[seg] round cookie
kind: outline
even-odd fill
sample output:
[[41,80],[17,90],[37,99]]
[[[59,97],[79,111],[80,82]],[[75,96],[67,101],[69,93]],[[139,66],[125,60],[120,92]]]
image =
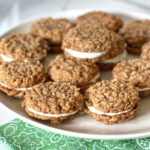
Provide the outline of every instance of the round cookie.
[[115,66],[112,72],[113,76],[115,79],[124,81],[129,82],[136,86],[137,90],[138,90],[141,97],[145,96],[150,95],[150,62],[146,60],[138,59],[135,59],[126,61],[120,63]]
[[112,14],[100,11],[92,11],[94,12],[89,12],[81,16],[77,17],[76,22],[77,25],[84,25],[82,24],[88,25],[86,24],[96,25],[107,28],[108,29],[112,31],[118,32],[116,31],[118,31],[121,26],[122,28],[123,22],[120,17],[117,16]]
[[82,63],[79,61],[72,59],[67,58],[61,55],[58,55],[54,60],[50,62],[48,70],[48,74],[51,79],[57,82],[67,82],[78,86],[82,89],[84,89],[86,88],[95,82],[101,79],[100,76],[100,74],[98,66],[96,64],[90,63],[86,61],[82,61]]
[[141,59],[148,60],[150,60],[150,42],[145,43],[142,47],[141,58]]
[[73,28],[72,28],[66,33],[64,37],[62,46],[64,50],[65,55],[68,57],[70,57],[79,60],[87,60],[91,62],[98,62],[102,69],[109,65],[117,63],[119,61],[124,58],[126,54],[125,51],[125,44],[123,38],[114,32],[97,26],[91,26],[83,25],[81,26],[77,26]]
[[40,19],[33,23],[30,29],[30,33],[36,35],[37,35],[47,40],[49,44],[51,47],[50,51],[56,52],[60,52],[62,51],[61,49],[61,45],[63,37],[63,36],[66,32],[67,31],[72,27],[74,26],[69,20],[61,18],[57,19],[52,19],[54,18],[46,17],[48,18],[44,18]]
[[120,31],[120,35],[122,35],[122,36],[125,40],[127,44],[127,50],[132,53],[136,54],[140,54],[141,52],[141,48],[143,45],[145,43],[150,40],[150,20],[136,20],[132,21],[128,23],[126,23]]
[[43,65],[38,61],[37,62],[33,61],[24,61],[18,60],[20,61],[15,61],[7,63],[4,63],[0,65],[0,90],[6,93],[7,95],[19,98],[23,98],[25,94],[25,92],[32,89],[32,85],[33,86],[42,82],[44,82],[45,78],[45,70]]
[[33,35],[25,34],[13,34],[3,38],[2,39],[0,42],[0,62],[10,62],[16,60],[31,60],[35,61],[42,60],[45,56],[46,58],[47,49],[49,49],[48,42],[43,39],[39,37]]
[[50,120],[52,124],[57,124],[66,119],[68,119],[74,116],[79,110],[82,106],[84,102],[84,100],[83,95],[79,93],[79,89],[75,86],[70,84],[71,83],[60,83],[52,82],[49,82],[41,84],[33,87],[32,90],[26,92],[25,98],[23,102],[22,103],[22,107],[24,107],[26,112],[32,117],[43,120]]
[[86,99],[84,111],[90,115],[92,117],[98,121],[99,121],[105,124],[113,124],[123,122],[133,118],[137,109],[137,104],[139,99],[138,92],[134,86],[132,84],[118,81],[112,80],[104,80],[102,81],[97,83],[89,88],[85,93],[85,101]]

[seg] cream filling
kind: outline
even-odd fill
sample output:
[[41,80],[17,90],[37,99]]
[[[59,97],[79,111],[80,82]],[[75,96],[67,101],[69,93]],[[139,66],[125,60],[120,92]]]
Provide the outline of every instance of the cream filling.
[[88,83],[96,82],[96,80],[100,77],[100,73],[99,73],[95,75],[93,79],[91,79]]
[[116,113],[105,113],[100,111],[96,109],[92,106],[88,106],[88,104],[86,101],[86,105],[88,109],[92,112],[96,114],[101,115],[113,116],[127,113],[131,111],[132,110],[134,109],[132,107],[131,109],[120,112]]
[[74,50],[68,49],[66,47],[65,51],[66,51],[71,55],[77,58],[86,59],[91,59],[99,57],[105,54],[106,54],[107,51],[99,52],[93,53],[95,52],[89,53],[91,52],[79,52]]
[[126,59],[127,57],[127,53],[125,49],[124,52],[121,54],[111,59],[105,60],[100,61],[100,63],[117,63],[122,61]]
[[[4,56],[6,55],[1,54],[0,55],[4,62],[11,62],[15,60],[15,59],[8,57]],[[46,58],[46,53],[40,57],[34,58],[29,58],[29,60],[38,61],[44,58],[45,56]],[[26,59],[25,58],[25,60],[26,60]]]
[[50,117],[57,117],[55,118],[59,117],[63,117],[72,115],[77,113],[78,111],[78,110],[73,112],[61,114],[47,114],[40,112],[37,111],[29,107],[27,107],[28,110],[33,113],[41,116]]
[[142,89],[138,87],[136,87],[137,91],[141,92],[144,91],[150,90],[150,88],[142,88]]
[[4,62],[10,62],[14,60],[13,58],[6,57],[5,55],[1,54],[0,55],[1,57]]
[[[14,89],[17,91],[22,91],[31,90],[32,88],[33,87],[30,87],[26,88],[13,88]],[[13,89],[5,84],[1,82],[0,81],[0,85],[8,89]],[[40,83],[44,82],[45,80],[45,78],[43,78],[43,79]]]

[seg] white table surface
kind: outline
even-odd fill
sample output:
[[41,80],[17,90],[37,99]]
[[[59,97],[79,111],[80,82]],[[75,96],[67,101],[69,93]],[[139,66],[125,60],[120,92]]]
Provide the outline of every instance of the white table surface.
[[[74,10],[81,9],[103,9],[120,10],[142,12],[149,13],[150,11],[150,1],[148,0],[31,0],[0,0],[0,34],[4,33],[6,31],[10,28],[17,25],[26,20],[49,15],[52,13],[64,11]],[[3,109],[0,106],[0,125],[1,125],[8,122],[13,119],[17,117],[16,116]]]

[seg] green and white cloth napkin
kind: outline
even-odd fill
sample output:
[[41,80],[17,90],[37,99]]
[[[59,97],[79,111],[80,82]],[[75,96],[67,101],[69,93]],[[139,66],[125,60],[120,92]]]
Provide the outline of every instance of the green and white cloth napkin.
[[1,126],[0,127],[0,150],[150,150],[150,137],[145,138],[141,138],[129,140],[98,140],[84,139],[73,137],[71,137],[59,134],[53,133],[31,125],[19,119],[14,119],[8,123]]

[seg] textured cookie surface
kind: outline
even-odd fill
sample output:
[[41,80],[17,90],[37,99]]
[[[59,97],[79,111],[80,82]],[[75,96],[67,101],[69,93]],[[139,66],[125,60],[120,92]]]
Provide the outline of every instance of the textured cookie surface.
[[45,71],[43,65],[38,61],[39,62],[35,62],[27,61],[29,62],[19,61],[13,61],[13,62],[1,64],[0,67],[0,82],[1,82],[6,85],[12,88],[22,88],[31,87],[36,84],[37,84],[43,80],[45,73]]
[[120,112],[131,109],[131,108],[135,107],[135,106],[139,99],[138,93],[133,85],[128,83],[118,81],[114,80],[108,81],[110,80],[101,80],[103,81],[99,82],[92,86],[88,89],[87,90],[85,94],[86,98],[88,101],[88,106],[92,106],[98,110],[99,110],[106,113],[113,113]]
[[139,87],[142,88],[150,87],[150,62],[145,60],[139,59],[133,59],[135,60],[131,60],[125,61],[120,63],[115,66],[112,73],[113,73],[113,77],[119,80],[121,80],[133,83],[134,85]]
[[41,56],[46,55],[46,52],[49,48],[48,43],[43,39],[39,37],[33,36],[35,35],[23,34],[12,34],[7,37],[3,38],[0,42],[0,54],[2,54],[8,57],[16,59],[21,59],[36,58],[40,58]]
[[100,12],[96,11],[98,12],[94,11],[96,12],[90,12],[78,17],[76,20],[77,25],[85,24],[89,24],[96,25],[96,24],[102,27],[104,27],[108,29],[113,31],[117,31],[123,24],[123,22],[120,17],[116,16],[112,14],[107,13],[99,11]]
[[50,44],[60,44],[62,40],[64,33],[74,25],[69,21],[66,19],[53,19],[49,17],[47,18],[43,18],[38,20],[34,23],[32,25],[30,29],[30,33],[33,34],[40,36],[47,40]]
[[128,44],[132,47],[140,47],[146,42],[150,39],[150,20],[136,20],[132,21],[128,23],[125,24],[121,30],[120,33]]
[[61,56],[57,56],[56,59],[49,64],[49,71],[48,71],[50,78],[54,80],[54,81],[61,82],[68,82],[73,84],[80,85],[86,83],[92,79],[93,79],[93,77],[99,73],[99,71],[98,67],[94,64],[88,63],[90,62],[83,61],[82,63],[78,61],[72,59],[68,59],[60,55]]
[[145,60],[150,60],[150,42],[147,43],[142,46],[142,49],[141,58]]
[[62,47],[65,49],[65,48],[81,52],[102,52],[107,51],[106,55],[108,55],[108,57],[114,57],[124,51],[124,40],[117,34],[113,32],[103,28],[101,28],[97,26],[93,26],[81,25],[83,26],[78,26],[71,29],[65,34]]
[[82,106],[84,99],[83,100],[83,95],[79,93],[79,89],[75,86],[74,86],[69,83],[62,83],[49,82],[41,84],[33,87],[32,90],[28,91],[27,92],[25,96],[24,105],[24,107],[29,107],[37,111],[45,113],[54,114],[67,113],[76,111]]

